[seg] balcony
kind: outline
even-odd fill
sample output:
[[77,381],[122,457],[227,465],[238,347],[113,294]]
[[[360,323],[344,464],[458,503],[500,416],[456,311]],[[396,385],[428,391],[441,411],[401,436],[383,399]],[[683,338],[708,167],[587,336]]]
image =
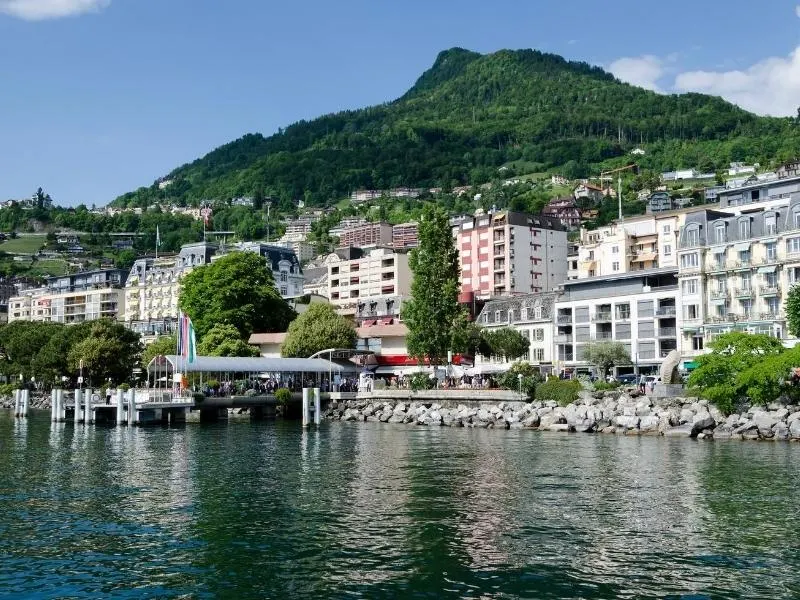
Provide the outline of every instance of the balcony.
[[596,312],[592,317],[592,322],[612,322],[612,314],[610,311],[606,312],[605,310],[601,312]]
[[742,289],[744,288],[734,289],[734,297],[739,298],[752,298],[754,294],[752,288]]
[[556,335],[554,339],[555,343],[560,344],[569,344],[573,342],[573,338],[572,334],[559,334],[561,335]]
[[781,292],[777,285],[773,286],[769,285],[767,286],[762,286],[760,289],[760,293],[762,297],[779,296]]
[[619,321],[628,321],[632,318],[629,312],[617,312],[616,315],[616,320]]
[[572,324],[572,315],[558,315],[557,318],[557,323],[560,324]]
[[728,290],[726,289],[722,290],[716,289],[718,290],[711,290],[710,295],[711,299],[727,299],[728,297]]
[[658,331],[658,338],[672,338],[676,337],[677,333],[677,328],[660,328]]
[[655,313],[657,317],[676,317],[676,306],[662,306],[657,309]]
[[776,254],[772,256],[768,256],[761,258],[758,262],[759,265],[768,265],[775,264],[779,262],[777,255],[778,254]]
[[612,334],[611,332],[597,332],[592,339],[604,341],[613,339]]
[[739,261],[734,261],[732,264],[731,269],[735,271],[750,270],[754,265],[751,260],[741,260]]

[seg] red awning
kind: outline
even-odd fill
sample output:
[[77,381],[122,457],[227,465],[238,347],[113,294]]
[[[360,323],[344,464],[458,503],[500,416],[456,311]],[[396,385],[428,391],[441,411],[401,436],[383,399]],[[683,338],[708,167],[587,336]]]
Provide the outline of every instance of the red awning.
[[373,319],[374,320],[369,320],[363,321],[361,326],[364,327],[368,327],[376,324],[378,322],[377,321]]
[[382,325],[388,325],[392,324],[393,320],[393,318],[383,318],[379,320]]

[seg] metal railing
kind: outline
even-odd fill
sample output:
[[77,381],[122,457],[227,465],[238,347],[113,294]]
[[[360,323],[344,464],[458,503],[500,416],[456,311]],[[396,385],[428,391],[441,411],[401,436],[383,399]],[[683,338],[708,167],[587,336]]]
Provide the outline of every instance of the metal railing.
[[664,306],[656,309],[656,316],[663,316],[672,317],[676,315],[676,306]]
[[612,321],[612,312],[596,312],[592,317],[592,321]]

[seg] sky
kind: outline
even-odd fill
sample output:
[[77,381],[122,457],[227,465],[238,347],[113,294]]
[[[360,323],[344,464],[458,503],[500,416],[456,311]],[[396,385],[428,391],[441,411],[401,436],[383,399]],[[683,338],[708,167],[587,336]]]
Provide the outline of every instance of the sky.
[[171,170],[251,131],[267,135],[295,121],[347,108],[356,108],[395,99],[411,86],[441,50],[458,46],[485,53],[505,48],[534,48],[603,66],[623,80],[664,93],[697,91],[721,96],[759,114],[795,115],[800,101],[800,6],[796,0],[616,0],[609,2],[588,0],[307,0],[299,3],[271,0],[0,0],[0,199],[29,197],[40,185],[61,205],[104,205],[122,193],[148,185]]

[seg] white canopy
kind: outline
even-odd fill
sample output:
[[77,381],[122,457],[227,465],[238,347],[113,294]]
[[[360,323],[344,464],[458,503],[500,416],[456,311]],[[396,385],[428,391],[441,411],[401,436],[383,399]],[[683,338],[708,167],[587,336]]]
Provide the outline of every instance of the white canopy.
[[188,362],[186,358],[173,355],[154,358],[148,366],[148,371],[152,373],[160,370],[167,366],[162,362],[166,360],[172,370],[185,373],[195,372],[264,373],[326,373],[331,372],[344,373],[357,373],[359,368],[355,365],[348,366],[322,359],[290,358],[240,357],[214,357],[196,356],[192,362]]

